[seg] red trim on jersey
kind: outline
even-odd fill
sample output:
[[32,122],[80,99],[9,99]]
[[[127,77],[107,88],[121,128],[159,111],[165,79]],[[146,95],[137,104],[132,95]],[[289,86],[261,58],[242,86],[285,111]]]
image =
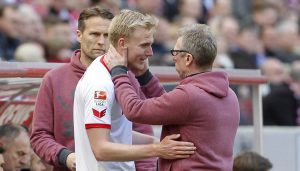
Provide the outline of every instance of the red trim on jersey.
[[85,124],[85,128],[87,129],[94,128],[104,128],[111,129],[111,125],[107,124]]
[[108,71],[109,73],[110,71],[108,67],[104,61],[104,59],[105,55],[103,55],[100,59],[100,61],[105,67]]

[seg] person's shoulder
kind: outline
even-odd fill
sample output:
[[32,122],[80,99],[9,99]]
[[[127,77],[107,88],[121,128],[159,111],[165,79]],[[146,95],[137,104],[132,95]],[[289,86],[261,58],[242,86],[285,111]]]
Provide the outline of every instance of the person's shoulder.
[[62,73],[63,74],[66,72],[64,71],[71,70],[70,63],[64,63],[66,64],[62,64],[62,65],[52,69],[45,74],[45,76],[51,77],[52,76],[57,76],[58,73],[60,77]]
[[71,67],[67,66],[70,64],[68,63],[64,64],[62,64],[62,65],[52,69],[46,73],[43,77],[43,84],[53,84],[58,83],[62,80],[63,80],[68,77],[68,74],[66,73],[69,73],[68,70],[71,70]]

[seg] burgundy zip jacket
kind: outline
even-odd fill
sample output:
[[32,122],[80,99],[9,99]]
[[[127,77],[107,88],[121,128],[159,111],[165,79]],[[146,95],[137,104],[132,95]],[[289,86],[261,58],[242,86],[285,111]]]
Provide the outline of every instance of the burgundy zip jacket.
[[197,148],[195,153],[190,157],[185,159],[171,160],[159,159],[159,171],[167,171],[171,170],[178,171],[231,171],[233,164],[233,145],[239,122],[240,113],[238,100],[235,93],[229,87],[229,83],[227,74],[222,72],[206,72],[190,76],[182,80],[178,86],[173,90],[160,96],[143,100],[138,97],[133,88],[125,71],[125,72],[114,75],[113,79],[115,86],[115,91],[117,99],[121,106],[126,117],[132,121],[146,124],[163,125],[161,135],[161,139],[170,134],[181,134],[181,140],[186,141],[193,142]]

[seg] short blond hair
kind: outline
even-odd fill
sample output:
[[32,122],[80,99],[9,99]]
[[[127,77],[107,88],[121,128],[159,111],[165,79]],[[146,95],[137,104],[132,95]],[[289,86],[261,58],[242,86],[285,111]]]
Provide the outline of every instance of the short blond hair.
[[121,37],[125,38],[129,38],[136,28],[141,27],[142,27],[154,32],[158,22],[158,19],[152,15],[148,14],[142,14],[142,13],[126,9],[120,12],[120,14],[116,15],[113,19],[109,27],[108,32],[109,36],[109,40],[113,46],[116,46],[118,41]]

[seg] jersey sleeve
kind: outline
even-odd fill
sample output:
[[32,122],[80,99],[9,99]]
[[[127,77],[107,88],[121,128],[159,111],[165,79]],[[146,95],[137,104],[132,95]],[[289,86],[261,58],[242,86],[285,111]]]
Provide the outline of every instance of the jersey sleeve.
[[111,111],[113,103],[114,97],[114,92],[110,90],[107,86],[95,83],[93,86],[93,84],[88,86],[87,87],[85,95],[84,108],[84,121],[85,127],[86,129],[93,128],[105,128],[110,129],[111,127]]

